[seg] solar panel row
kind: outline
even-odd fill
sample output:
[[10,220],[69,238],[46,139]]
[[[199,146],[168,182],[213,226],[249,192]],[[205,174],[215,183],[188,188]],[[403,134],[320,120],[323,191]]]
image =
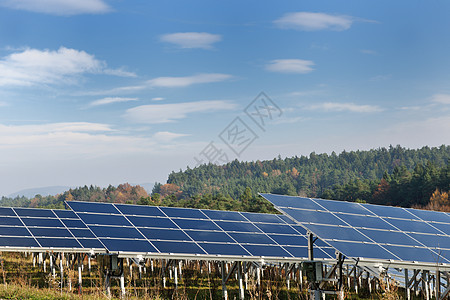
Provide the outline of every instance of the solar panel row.
[[47,249],[102,249],[104,248],[86,226],[79,219],[72,211],[20,208],[10,208],[0,207],[0,247],[8,248],[12,249],[16,248]]
[[[281,215],[205,210],[195,209],[160,207],[152,207],[116,204],[80,202],[73,201],[67,203],[71,208],[110,252],[152,253],[206,255],[218,255],[256,257],[303,258],[307,257],[307,242],[305,229],[289,219]],[[333,248],[319,241],[316,257],[330,259],[335,257]]]
[[275,195],[271,194],[260,194],[272,203],[281,211],[348,257],[404,261],[412,262],[417,261],[432,263],[450,263],[450,215],[446,213],[404,208],[382,206],[349,202]]

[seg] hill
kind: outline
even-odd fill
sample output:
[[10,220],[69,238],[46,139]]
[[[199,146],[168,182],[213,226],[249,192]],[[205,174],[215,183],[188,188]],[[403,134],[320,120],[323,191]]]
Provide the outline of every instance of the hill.
[[[337,155],[334,151],[331,155],[325,153],[321,154],[311,153],[308,157],[304,156],[287,158],[283,159],[279,157],[272,160],[249,162],[240,162],[236,160],[225,165],[219,166],[211,164],[200,166],[196,168],[178,172],[173,172],[169,175],[167,183],[179,186],[183,197],[191,197],[196,194],[219,193],[237,198],[243,193],[246,187],[251,187],[253,191],[286,194],[294,194],[313,197],[322,195],[327,190],[336,185],[344,184],[357,179],[375,180],[380,179],[387,173],[392,174],[395,168],[401,166],[411,171],[419,164],[425,165],[430,162],[438,167],[447,166],[450,156],[450,146],[443,146],[436,148],[424,147],[420,149],[407,149],[399,146],[362,151],[343,152]],[[160,185],[154,186],[157,190]]]

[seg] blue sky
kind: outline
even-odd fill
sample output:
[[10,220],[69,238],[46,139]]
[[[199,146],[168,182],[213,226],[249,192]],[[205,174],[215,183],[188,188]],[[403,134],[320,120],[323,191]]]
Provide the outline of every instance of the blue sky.
[[44,186],[93,184],[103,186],[122,183],[164,182],[171,171],[193,167],[200,161],[224,162],[235,159],[252,160],[325,152],[376,148],[399,144],[411,148],[448,144],[450,137],[450,23],[448,2],[402,1],[162,1],[112,0],[0,0],[0,195],[7,195],[20,189]]

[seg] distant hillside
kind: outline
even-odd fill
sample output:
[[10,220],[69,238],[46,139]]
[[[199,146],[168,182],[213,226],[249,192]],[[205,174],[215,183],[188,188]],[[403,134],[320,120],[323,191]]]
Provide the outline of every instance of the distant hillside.
[[450,146],[443,145],[439,147],[424,147],[420,149],[407,149],[400,146],[374,149],[366,151],[344,151],[339,154],[333,153],[329,155],[312,153],[308,156],[297,156],[283,159],[279,157],[272,160],[249,162],[240,162],[236,160],[225,165],[219,166],[210,164],[170,174],[166,185],[157,184],[153,191],[162,195],[166,194],[175,193],[179,199],[191,197],[195,195],[214,194],[228,195],[237,200],[244,192],[246,187],[250,187],[254,196],[259,192],[268,192],[272,193],[318,197],[325,195],[332,197],[337,195],[332,191],[337,187],[356,181],[371,181],[372,188],[376,188],[383,176],[392,174],[401,167],[403,174],[411,172],[420,165],[425,166],[429,164],[436,168],[442,168],[447,166],[450,159]]
[[46,196],[55,195],[60,194],[70,189],[72,187],[66,186],[49,186],[47,187],[43,187],[24,189],[20,191],[8,195],[8,197],[13,198],[17,197],[18,196],[23,196],[29,198],[31,198],[37,195]]
[[13,197],[0,197],[0,206],[19,207],[29,207],[52,208],[56,208],[61,209],[65,208],[64,201],[78,200],[81,201],[106,202],[135,204],[143,198],[148,198],[149,196],[146,190],[139,185],[132,185],[125,183],[117,186],[117,187],[110,185],[106,188],[101,188],[97,186],[86,186],[75,188],[70,188],[63,192],[52,195],[45,196],[40,194],[39,193],[32,197],[28,197],[20,195]]

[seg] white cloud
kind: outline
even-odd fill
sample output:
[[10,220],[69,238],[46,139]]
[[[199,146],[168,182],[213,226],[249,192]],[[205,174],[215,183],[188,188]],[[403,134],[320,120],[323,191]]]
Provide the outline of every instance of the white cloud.
[[160,97],[154,97],[150,100],[155,101],[162,101],[166,98]]
[[137,101],[138,99],[139,98],[134,98],[116,97],[107,97],[105,98],[99,99],[94,101],[89,104],[89,106],[97,106],[110,104],[115,103],[127,102],[132,101]]
[[40,1],[32,0],[2,0],[0,4],[2,6],[14,9],[57,15],[65,15],[88,14],[100,14],[110,12],[111,8],[102,0],[38,0]]
[[199,113],[212,112],[224,110],[231,110],[236,108],[236,105],[228,101],[220,100],[213,100],[209,101],[200,101],[169,104],[144,105],[128,109],[123,117],[133,122],[140,123],[155,124],[173,122],[180,119],[186,118],[188,114],[195,113]]
[[92,55],[82,51],[61,47],[55,51],[48,50],[28,49],[21,52],[13,53],[0,59],[0,86],[27,86],[43,84],[75,83],[80,76],[84,74],[111,74],[123,76],[134,76],[134,74],[122,71],[108,69],[105,62],[98,60]]
[[309,60],[295,59],[276,59],[278,60],[273,60],[268,64],[266,65],[266,69],[270,71],[284,73],[294,73],[305,74],[313,71],[314,69],[312,67],[314,64],[314,62]]
[[154,138],[159,141],[165,142],[169,142],[177,138],[188,136],[190,135],[188,134],[175,133],[166,131],[161,131],[163,132],[158,132],[153,135]]
[[195,84],[208,83],[224,81],[228,79],[232,78],[232,76],[228,74],[212,73],[204,73],[190,76],[180,77],[160,77],[149,80],[148,83],[151,87],[186,87]]
[[161,41],[171,43],[176,45],[182,48],[195,48],[208,49],[212,49],[212,44],[221,41],[222,38],[221,35],[208,33],[204,32],[184,32],[182,33],[178,33],[166,34],[161,37]]
[[354,21],[353,17],[341,15],[332,15],[323,13],[303,12],[295,12],[291,13],[284,14],[280,19],[273,21],[278,27],[286,29],[293,29],[305,31],[332,30],[337,31],[341,31],[349,29]]
[[39,134],[53,134],[59,132],[109,132],[113,131],[109,125],[100,123],[78,122],[64,122],[60,123],[54,123],[31,125],[6,125],[0,124],[0,134],[4,137],[9,135],[14,136],[32,135]]
[[450,104],[450,94],[435,94],[434,96],[433,94],[431,101],[436,103],[445,104]]
[[308,109],[314,110],[331,111],[335,111],[340,112],[344,111],[360,113],[366,113],[379,112],[383,110],[380,107],[372,105],[360,105],[352,103],[343,103],[329,102],[325,102],[327,103],[323,103],[309,106]]

